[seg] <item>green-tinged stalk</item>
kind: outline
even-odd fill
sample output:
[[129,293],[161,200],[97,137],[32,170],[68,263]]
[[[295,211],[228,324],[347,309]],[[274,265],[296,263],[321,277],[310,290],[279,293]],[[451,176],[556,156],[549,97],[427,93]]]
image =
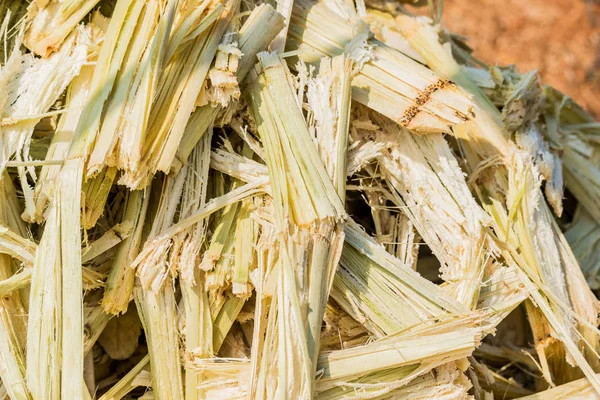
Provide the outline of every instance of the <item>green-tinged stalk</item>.
[[595,121],[594,117],[568,97],[553,88],[547,86],[542,88],[541,103],[541,113],[543,117],[539,124],[544,128],[543,132],[551,147],[560,152],[566,186],[577,199],[579,203],[592,217],[600,225],[600,173],[597,136],[600,131],[600,123]]
[[351,316],[358,321],[375,337],[384,337],[417,324],[434,324],[435,320],[450,315],[460,315],[468,312],[468,308],[458,302],[432,283],[423,278],[410,267],[388,253],[354,223],[349,223],[345,229],[346,239],[340,262],[340,266],[335,277],[331,295],[342,308]]
[[150,386],[148,385],[140,385],[141,381],[147,380],[143,376],[147,374],[147,367],[151,357],[147,354],[142,360],[137,363],[134,367],[104,394],[98,400],[116,400],[124,398],[130,392],[138,386]]
[[93,346],[110,320],[111,315],[107,313],[99,306],[84,306],[84,321],[85,325],[84,330],[84,354],[88,355]]
[[233,296],[224,302],[218,313],[215,313],[213,324],[213,348],[215,353],[218,353],[226,337],[237,318],[243,306],[245,301],[237,297]]
[[596,255],[600,249],[600,225],[584,210],[582,209],[577,212],[573,222],[565,233],[565,236],[586,278],[586,280],[590,288],[596,290],[600,289],[600,261]]
[[31,237],[29,231],[25,223],[21,217],[23,210],[23,206],[18,200],[17,189],[13,183],[10,176],[6,170],[0,176],[0,194],[2,197],[1,209],[3,210],[1,223],[14,233],[19,235],[23,238]]
[[598,206],[600,199],[600,155],[597,136],[600,131],[600,123],[596,122],[593,117],[565,95],[550,87],[543,87],[542,92],[542,110],[544,133],[552,148],[560,150],[566,186],[578,201],[579,205],[577,212],[565,235],[576,257],[590,287],[597,290],[600,286],[598,276],[598,259],[595,255],[599,241],[600,229],[600,210]]
[[20,30],[27,12],[28,3],[17,0],[7,0],[0,3],[0,42],[3,44],[0,47],[0,65],[4,65],[9,55],[8,53],[14,48],[14,43],[22,40],[22,36],[17,34]]
[[[224,259],[223,255],[231,251],[236,236],[234,236],[239,203],[235,203],[225,207],[222,211],[215,225],[208,249],[204,252],[202,260],[201,269],[210,273],[210,280],[207,284],[207,288],[223,286],[225,278],[227,272],[226,268],[218,268],[223,264],[218,261]],[[233,190],[240,185],[234,182],[230,188]]]
[[90,261],[117,245],[128,237],[131,233],[133,226],[132,221],[126,220],[124,222],[116,225],[107,231],[99,238],[84,248],[82,255],[82,262],[85,263]]
[[[269,4],[261,4],[254,9],[238,33],[239,40],[238,45],[242,54],[236,74],[238,82],[242,82],[256,60],[256,53],[264,51],[283,26],[283,18]],[[172,164],[172,169],[177,172],[188,158],[192,150],[212,124],[220,110],[221,106],[205,105],[194,111],[189,120],[178,147],[177,152]]]
[[[86,102],[80,119],[74,134],[78,148],[71,147],[69,151],[78,154],[89,154],[96,139],[100,125],[103,109],[117,78],[117,73],[123,61],[127,47],[128,41],[133,29],[126,24],[128,16],[135,13],[129,10],[132,2],[127,0],[120,0],[116,5],[106,33],[103,42],[89,87],[89,97]],[[123,39],[119,40],[122,29],[127,42]]]
[[243,299],[248,299],[252,293],[252,285],[250,282],[250,275],[256,265],[254,248],[258,239],[259,225],[251,219],[251,214],[257,205],[255,199],[247,199],[242,201],[237,223],[235,230],[235,240],[234,249],[235,255],[233,276],[232,277],[232,293],[237,296]]
[[[273,303],[268,319],[267,337],[271,336],[276,343],[264,342],[273,348],[263,355],[263,361],[270,364],[259,372],[257,390],[254,394],[257,398],[287,396],[311,397],[321,326],[327,298],[343,242],[343,232],[341,228],[345,215],[342,204],[312,141],[295,95],[287,68],[278,55],[271,53],[259,53],[260,64],[250,77],[248,89],[248,101],[264,146],[272,193],[275,225],[278,232],[278,245],[279,257],[274,270],[279,283],[273,297]],[[276,389],[271,382],[269,389],[263,386],[267,380],[276,380]],[[300,374],[293,372],[299,364],[305,366]],[[312,361],[312,369],[307,363],[308,359]]]
[[117,314],[125,312],[132,297],[134,284],[135,271],[132,267],[133,262],[138,253],[141,244],[143,228],[149,201],[149,195],[144,191],[133,191],[128,194],[124,209],[123,223],[132,224],[131,235],[120,243],[109,274],[105,284],[104,296],[102,302],[103,309],[108,313],[113,314]]

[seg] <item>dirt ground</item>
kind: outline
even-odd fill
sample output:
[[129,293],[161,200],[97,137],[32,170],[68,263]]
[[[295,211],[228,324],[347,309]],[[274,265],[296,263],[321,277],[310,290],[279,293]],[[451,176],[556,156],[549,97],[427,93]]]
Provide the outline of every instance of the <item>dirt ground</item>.
[[537,68],[545,82],[568,94],[583,106],[600,118],[600,0],[445,0],[443,17],[445,26],[451,31],[468,37],[470,46],[475,49],[476,56],[488,64],[516,64],[521,72]]

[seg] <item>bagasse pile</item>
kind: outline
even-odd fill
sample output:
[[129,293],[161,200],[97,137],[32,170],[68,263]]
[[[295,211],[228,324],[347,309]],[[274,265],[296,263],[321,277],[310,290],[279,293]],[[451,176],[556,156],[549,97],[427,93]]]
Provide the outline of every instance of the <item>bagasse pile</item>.
[[540,83],[536,72],[520,73],[513,67],[484,66],[461,39],[439,26],[441,4],[430,2],[432,19],[412,16],[399,1],[283,0],[274,4],[235,0],[32,0],[5,0],[0,3],[0,373],[2,398],[19,399],[454,399],[600,399],[600,357],[599,304],[593,291],[600,289],[600,124],[566,96]]

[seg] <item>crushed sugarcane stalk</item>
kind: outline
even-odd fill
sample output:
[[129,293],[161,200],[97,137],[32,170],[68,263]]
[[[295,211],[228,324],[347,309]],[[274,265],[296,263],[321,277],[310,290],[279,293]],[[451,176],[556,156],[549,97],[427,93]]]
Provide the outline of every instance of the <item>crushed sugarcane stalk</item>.
[[[441,26],[441,2],[312,0],[259,1],[217,0],[9,0],[0,3],[0,397],[20,400],[55,399],[247,399],[404,399],[595,398],[600,396],[599,292],[600,286],[600,123],[575,101],[543,83],[537,72],[478,63],[462,40]],[[403,3],[428,4],[432,19],[412,14]]]

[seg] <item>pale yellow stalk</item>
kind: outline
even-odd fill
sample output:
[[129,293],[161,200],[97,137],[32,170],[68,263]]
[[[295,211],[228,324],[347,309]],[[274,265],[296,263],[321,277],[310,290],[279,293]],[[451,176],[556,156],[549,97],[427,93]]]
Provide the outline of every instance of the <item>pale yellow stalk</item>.
[[[90,34],[90,30],[83,28],[79,28],[69,36],[58,52],[47,59],[35,59],[32,54],[22,54],[17,45],[13,51],[7,63],[0,68],[0,85],[2,92],[6,94],[0,103],[0,107],[3,120],[0,126],[0,144],[2,148],[0,155],[0,172],[6,167],[6,163],[13,157],[18,161],[29,161],[29,150],[31,139],[36,123],[43,118],[38,115],[47,111],[54,103],[70,82],[79,72],[86,60],[88,52],[87,38]],[[35,169],[31,166],[19,166],[18,170],[28,215],[33,215],[35,209],[33,191],[27,180],[28,174],[35,182],[36,176]]]
[[110,167],[105,169],[97,175],[88,179],[84,182],[82,190],[83,206],[81,220],[82,218],[82,225],[84,229],[92,229],[104,212],[109,194],[117,174],[117,168]]
[[82,307],[83,301],[82,272],[80,215],[83,168],[83,159],[74,159],[67,161],[61,172],[60,183],[60,222],[62,285],[62,316],[61,383],[61,396],[67,398],[76,398],[82,394],[85,389],[82,378],[83,374],[83,312]]
[[210,62],[216,53],[218,45],[238,6],[240,0],[227,0],[224,5],[224,9],[220,17],[209,30],[201,34],[193,40],[182,45],[181,51],[176,52],[171,60],[166,65],[155,95],[148,121],[148,129],[145,136],[139,167],[135,170],[126,170],[120,182],[132,188],[138,188],[146,186],[156,171],[169,172],[178,147],[189,119],[195,107],[195,102],[203,86],[210,67]]
[[28,9],[27,19],[28,29],[25,34],[24,43],[28,48],[37,54],[45,58],[58,49],[68,36],[100,0],[83,0],[85,1],[71,0],[62,1],[56,0],[50,1],[32,1]]
[[[204,286],[204,274],[199,269],[199,254],[205,238],[207,222],[202,221],[179,234],[175,239],[184,242],[180,245],[175,247],[179,249],[176,268],[180,276],[179,283],[181,287],[185,324],[185,328],[180,331],[185,340],[185,360],[191,359],[193,353],[200,357],[212,357],[214,353],[213,344],[213,319],[211,313],[208,294]],[[181,205],[180,218],[184,218],[191,215],[199,209],[205,206],[209,169],[210,146],[212,135],[204,136],[193,151],[185,168],[178,173],[185,175]],[[197,400],[205,397],[204,391],[199,387],[205,378],[203,373],[190,369],[188,365],[184,363],[185,400]]]
[[[136,169],[140,159],[145,132],[147,127],[149,110],[152,100],[156,94],[158,79],[164,65],[164,47],[172,25],[178,2],[173,0],[154,0],[149,2],[135,1],[129,6],[130,10],[124,22],[117,46],[129,46],[121,62],[118,58],[110,62],[119,65],[122,71],[117,78],[104,105],[104,114],[88,162],[87,176],[93,176],[103,170],[106,166]],[[115,23],[108,29],[120,29]],[[129,31],[133,33],[132,37],[126,36]]]
[[[78,74],[68,86],[64,108],[69,109],[60,118],[53,135],[52,140],[45,157],[45,162],[61,161],[65,159],[86,100],[88,95],[89,83],[93,74],[94,65],[84,65]],[[23,216],[25,220],[39,222],[43,221],[43,215],[53,192],[62,164],[60,165],[42,165],[34,192],[35,210],[31,216],[31,209],[26,209]],[[88,52],[88,62],[93,62],[99,45],[104,35],[103,29],[107,20],[98,13],[95,13],[92,18],[92,22],[87,25],[90,35],[91,46]]]
[[338,15],[324,1],[296,0],[294,4],[287,44],[287,49],[291,51],[299,50],[299,58],[308,63],[316,62],[323,56],[333,57],[346,51],[354,61],[358,63],[358,73],[352,80],[353,99],[387,116],[394,121],[408,128],[423,132],[445,132],[452,126],[471,119],[472,104],[468,95],[453,83],[441,78],[433,72],[400,52],[372,38],[367,25],[364,21],[347,19]]
[[179,337],[177,329],[177,312],[173,286],[169,282],[157,293],[144,289],[140,286],[134,287],[134,296],[138,310],[148,342],[152,379],[152,387],[158,398],[177,400],[183,398],[183,386],[181,370],[181,365],[179,361]]

